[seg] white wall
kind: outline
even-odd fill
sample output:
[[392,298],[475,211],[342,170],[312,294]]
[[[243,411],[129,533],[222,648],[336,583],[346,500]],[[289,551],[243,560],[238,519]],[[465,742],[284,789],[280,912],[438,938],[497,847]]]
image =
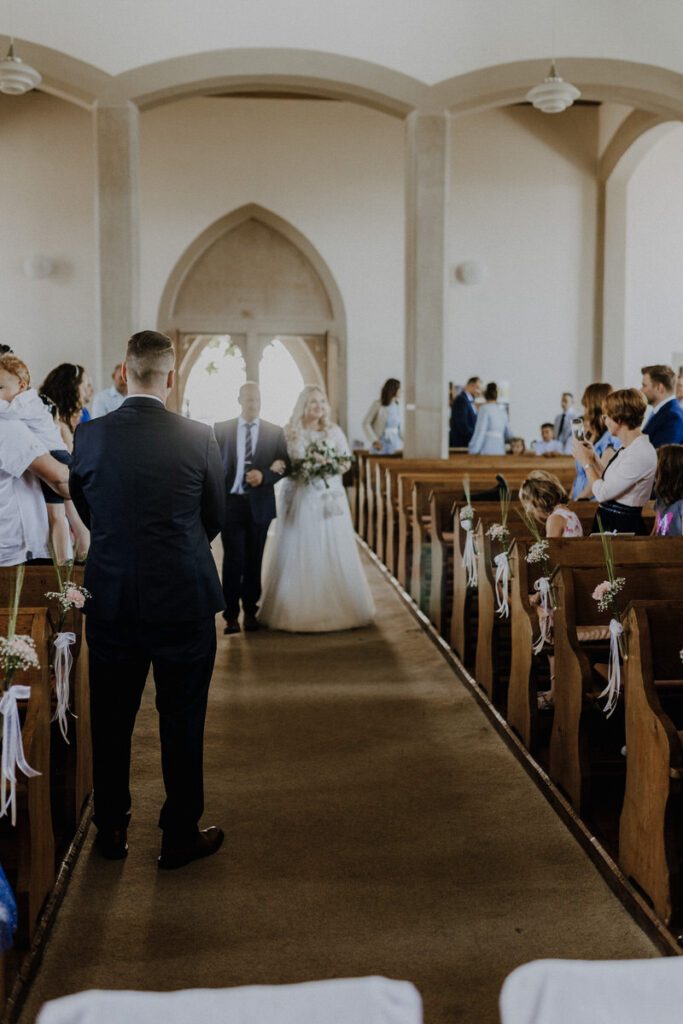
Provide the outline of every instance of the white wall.
[[[80,109],[37,92],[23,97],[1,97],[0,102],[0,306],[2,313],[0,340],[11,345],[29,365],[37,384],[56,363],[70,361],[93,365],[95,352],[94,209],[94,171],[91,115]],[[56,271],[45,280],[29,280],[21,269],[25,258],[38,252],[56,260]]]
[[309,239],[327,264],[341,292],[347,316],[349,423],[351,437],[360,437],[361,419],[387,376],[403,377],[404,324],[403,125],[397,120],[369,110],[340,103],[222,99],[193,99],[145,113],[141,121],[141,323],[156,326],[160,298],[169,274],[186,247],[212,222],[247,203],[258,203],[289,222]]
[[[576,108],[554,118],[525,107],[485,113],[457,120],[452,127],[451,204],[449,218],[449,340],[446,364],[450,379],[460,383],[476,373],[486,380],[510,381],[511,427],[528,441],[538,434],[539,423],[558,414],[561,391],[570,390],[578,397],[592,376],[595,262],[597,121],[596,108]],[[455,282],[451,270],[464,260],[480,260],[488,267],[488,277],[481,285],[469,286]]]
[[640,382],[640,368],[646,364],[671,363],[674,353],[683,353],[683,126],[677,126],[656,143],[640,162],[628,183],[626,197],[627,235],[625,345],[625,380],[630,386]]

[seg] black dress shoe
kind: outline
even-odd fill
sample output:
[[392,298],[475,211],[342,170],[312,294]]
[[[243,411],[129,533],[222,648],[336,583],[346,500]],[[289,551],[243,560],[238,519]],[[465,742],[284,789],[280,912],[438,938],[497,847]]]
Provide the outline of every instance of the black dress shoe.
[[167,846],[162,843],[162,849],[158,861],[158,868],[166,870],[177,869],[195,860],[207,857],[217,852],[224,840],[224,831],[220,828],[213,826],[199,832],[189,844],[178,846]]
[[118,860],[124,859],[128,856],[127,829],[123,828],[121,829],[100,829],[97,833],[94,844],[102,856],[107,859]]
[[226,625],[224,629],[224,635],[237,634],[241,632],[241,628],[238,619],[226,619]]
[[260,629],[260,624],[255,616],[244,613],[244,631],[256,631]]

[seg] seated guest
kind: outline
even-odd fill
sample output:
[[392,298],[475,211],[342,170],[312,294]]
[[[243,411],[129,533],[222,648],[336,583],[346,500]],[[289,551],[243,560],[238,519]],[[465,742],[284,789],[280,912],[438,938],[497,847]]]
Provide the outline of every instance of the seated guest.
[[643,433],[647,434],[653,446],[657,448],[665,444],[683,444],[683,411],[675,398],[675,373],[671,367],[663,365],[653,365],[641,368],[642,378],[641,390],[652,410],[652,414],[643,428]]
[[451,407],[449,437],[449,446],[463,448],[468,446],[474,431],[477,414],[475,399],[481,395],[481,381],[479,377],[471,377],[461,392],[455,398]]
[[363,422],[363,429],[370,444],[371,452],[382,455],[392,455],[401,449],[403,445],[401,430],[401,415],[399,402],[400,394],[400,380],[390,378],[384,384],[381,393],[380,399],[373,402]]
[[473,435],[468,447],[469,454],[504,455],[506,443],[511,439],[512,433],[510,429],[506,410],[498,402],[498,389],[496,384],[492,382],[487,385],[484,394],[484,404],[479,408]]
[[600,504],[591,531],[596,532],[601,528],[607,532],[645,534],[641,510],[651,496],[657,464],[656,452],[649,439],[640,429],[647,406],[644,396],[636,389],[616,390],[607,395],[603,407],[607,429],[620,440],[622,447],[604,468],[590,441],[574,440],[574,457],[582,463],[593,492]]
[[533,441],[533,450],[537,456],[551,456],[563,454],[564,448],[563,444],[555,438],[553,424],[548,422],[541,425],[540,430],[542,439]]
[[572,420],[576,415],[576,411],[573,406],[573,395],[568,392],[564,392],[561,397],[561,412],[555,419],[553,427],[553,436],[560,443],[562,452],[566,454],[571,454],[572,443],[573,439],[572,434]]
[[[621,446],[621,442],[606,429],[603,404],[608,394],[613,390],[610,384],[598,381],[586,387],[581,399],[583,410],[583,426],[584,438],[592,443],[593,447],[603,466],[607,465],[615,453]],[[576,474],[572,488],[571,496],[572,500],[595,500],[582,463],[576,461]]]
[[512,437],[509,443],[510,448],[509,455],[521,456],[533,454],[533,453],[527,451],[524,438]]
[[656,516],[653,534],[657,536],[683,536],[683,447],[679,445],[664,445],[657,450],[657,469],[655,479],[655,510]]
[[92,411],[92,418],[100,417],[118,409],[122,404],[127,394],[127,385],[122,376],[122,364],[120,363],[115,366],[112,375],[113,385],[96,393],[93,400]]

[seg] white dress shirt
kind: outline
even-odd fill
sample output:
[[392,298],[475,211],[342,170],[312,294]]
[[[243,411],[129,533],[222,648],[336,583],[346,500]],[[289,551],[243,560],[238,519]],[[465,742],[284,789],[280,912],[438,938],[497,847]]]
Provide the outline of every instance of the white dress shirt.
[[120,394],[113,385],[105,389],[96,393],[93,400],[92,407],[92,418],[100,417],[118,409],[123,403],[126,397],[133,397]]
[[[241,415],[238,420],[237,435],[237,465],[235,478],[231,492],[233,494],[245,494],[245,489],[243,485],[245,471],[245,452],[247,428],[247,422]],[[255,452],[257,447],[260,424],[260,420],[258,418],[251,421],[251,430],[252,456]]]
[[52,415],[34,388],[29,388],[15,396],[10,402],[0,401],[0,417],[22,421],[44,446],[49,451],[68,451],[64,441]]
[[38,478],[27,469],[35,459],[48,453],[45,445],[35,437],[24,423],[11,419],[0,419],[0,566],[16,565],[24,562],[29,558],[49,558],[48,542],[49,530],[46,506]]
[[657,454],[647,435],[641,434],[627,446],[620,449],[603,473],[603,478],[594,482],[592,486],[593,494],[599,502],[603,503],[615,500],[622,504],[634,507],[643,507],[650,498],[657,466]]

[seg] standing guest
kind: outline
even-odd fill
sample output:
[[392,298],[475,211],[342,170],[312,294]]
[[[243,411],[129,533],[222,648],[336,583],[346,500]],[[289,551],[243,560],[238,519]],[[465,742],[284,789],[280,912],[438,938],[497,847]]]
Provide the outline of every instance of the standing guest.
[[683,368],[679,367],[678,374],[676,378],[675,393],[675,397],[679,405],[683,408]]
[[573,406],[573,397],[572,393],[564,392],[561,397],[561,412],[555,419],[553,427],[554,438],[560,442],[562,452],[566,454],[571,454],[573,437],[572,436],[572,420],[576,415],[576,411]]
[[43,443],[18,419],[0,418],[0,566],[13,566],[37,559],[49,558],[49,529],[46,507],[39,481],[47,483],[65,498],[69,497],[67,467],[52,457]]
[[127,387],[122,375],[122,364],[120,363],[115,366],[112,376],[113,382],[111,386],[96,393],[92,405],[92,418],[100,417],[118,409],[123,403],[127,394]]
[[399,379],[389,378],[383,386],[380,399],[373,402],[363,422],[363,429],[370,444],[371,452],[382,455],[392,455],[403,447],[401,428],[401,416],[399,403],[400,393],[400,383]]
[[574,439],[574,453],[576,459],[582,463],[594,495],[600,504],[591,531],[596,533],[601,527],[607,532],[642,534],[646,533],[642,517],[642,509],[651,496],[657,464],[656,452],[648,437],[640,430],[647,406],[644,396],[636,389],[624,389],[608,393],[603,405],[606,427],[622,444],[605,468],[590,442]]
[[[614,454],[621,446],[619,439],[611,434],[606,427],[603,406],[606,397],[613,389],[609,383],[597,382],[587,386],[582,396],[583,415],[582,421],[583,438],[591,443],[604,468],[608,464]],[[595,500],[582,463],[576,461],[576,474],[572,489],[572,500]]]
[[647,434],[653,446],[657,448],[665,444],[683,444],[683,411],[674,396],[675,374],[671,366],[661,365],[652,365],[641,368],[642,377],[641,390],[652,410],[652,414],[643,428],[643,433]]
[[657,452],[657,470],[655,478],[655,523],[652,534],[659,536],[683,536],[683,445],[662,445]]
[[248,381],[240,388],[239,401],[242,413],[239,418],[215,424],[214,430],[223,459],[225,474],[226,508],[221,534],[223,545],[223,582],[225,635],[241,632],[239,620],[241,602],[246,632],[258,630],[257,612],[261,593],[261,573],[263,553],[270,523],[276,516],[274,486],[290,466],[284,431],[280,427],[260,419],[261,396],[258,385]]
[[72,453],[74,432],[80,421],[88,390],[89,378],[83,366],[71,363],[63,363],[54,368],[47,376],[39,389],[41,396],[53,406],[55,419],[61,435],[68,451]]
[[225,502],[220,452],[209,427],[167,411],[165,405],[174,384],[174,348],[169,338],[154,331],[143,331],[130,337],[123,372],[130,393],[120,409],[77,428],[70,481],[73,499],[93,534],[84,582],[92,596],[86,604],[86,634],[89,648],[96,846],[104,858],[123,859],[128,852],[127,835],[131,806],[129,783],[132,732],[150,666],[154,671],[165,797],[158,824],[163,831],[159,868],[172,869],[217,852],[224,838],[221,828],[197,828],[203,811],[203,736],[208,693],[216,652],[215,613],[223,608],[221,587],[209,544],[220,528]]
[[449,447],[464,448],[468,446],[474,432],[477,416],[475,401],[481,394],[482,390],[481,378],[475,376],[470,378],[463,389],[454,400],[451,407],[449,438]]
[[498,389],[495,383],[491,382],[486,387],[484,394],[484,403],[478,410],[475,427],[468,449],[469,454],[498,455],[505,455],[505,446],[512,436],[508,421],[507,412],[498,402]]
[[559,455],[564,452],[564,447],[562,443],[555,438],[553,424],[548,422],[541,425],[540,429],[541,435],[541,439],[533,442],[534,453],[538,456],[550,456]]
[[94,392],[94,387],[91,379],[88,373],[84,372],[81,391],[82,395],[83,403],[80,420],[81,423],[87,422],[92,418],[89,406],[93,398]]

